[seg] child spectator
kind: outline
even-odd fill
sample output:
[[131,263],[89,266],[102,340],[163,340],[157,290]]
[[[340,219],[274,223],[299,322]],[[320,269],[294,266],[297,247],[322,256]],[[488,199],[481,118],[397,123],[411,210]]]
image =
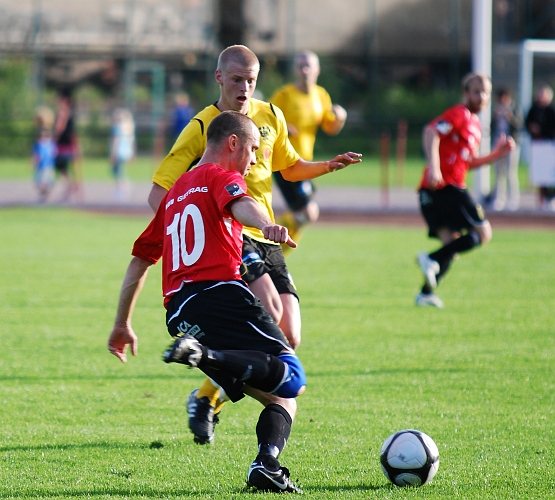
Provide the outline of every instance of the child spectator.
[[118,201],[123,201],[129,196],[129,185],[125,171],[125,164],[133,158],[135,154],[135,123],[131,112],[127,109],[119,108],[114,111],[110,150],[110,156],[113,174],[116,184],[114,197]]
[[52,135],[52,129],[54,121],[54,114],[48,107],[39,107],[36,111],[35,115],[36,133],[36,139],[33,146],[33,157],[34,179],[39,195],[39,202],[42,203],[46,202],[54,184],[55,178],[55,169],[56,145]]

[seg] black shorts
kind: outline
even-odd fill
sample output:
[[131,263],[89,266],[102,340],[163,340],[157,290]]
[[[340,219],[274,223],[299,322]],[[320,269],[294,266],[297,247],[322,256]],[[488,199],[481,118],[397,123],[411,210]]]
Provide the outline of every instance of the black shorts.
[[472,199],[466,189],[449,185],[444,188],[438,190],[420,189],[419,196],[421,212],[428,226],[430,237],[438,237],[437,231],[442,228],[447,228],[453,231],[459,232],[463,230],[481,226],[487,220],[483,208]]
[[66,175],[69,173],[69,169],[70,165],[73,160],[73,155],[60,154],[55,157],[55,172],[60,175]]
[[258,241],[243,235],[243,240],[242,257],[243,265],[246,270],[242,277],[247,283],[251,283],[265,274],[268,273],[274,284],[279,294],[289,293],[294,295],[298,298],[297,291],[292,278],[287,268],[283,254],[280,245],[271,244]]
[[[268,354],[277,355],[285,349],[291,349],[286,337],[257,298],[252,293],[243,281],[220,282],[207,281],[185,285],[168,303],[166,318],[168,331],[174,338],[184,333],[194,336],[201,344],[216,350],[243,350],[260,351]],[[244,383],[217,370],[203,369],[202,370],[222,387],[233,402],[242,398]]]
[[283,178],[282,173],[278,171],[274,173],[274,179],[282,194],[289,209],[293,211],[303,210],[314,197],[315,189],[314,184],[309,180],[294,182],[288,181]]

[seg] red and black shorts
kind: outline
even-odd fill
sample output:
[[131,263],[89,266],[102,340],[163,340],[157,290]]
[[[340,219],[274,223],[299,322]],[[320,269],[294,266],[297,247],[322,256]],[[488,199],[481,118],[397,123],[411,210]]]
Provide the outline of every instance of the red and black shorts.
[[438,190],[420,189],[419,193],[420,209],[429,229],[429,237],[437,237],[437,231],[442,228],[447,228],[455,232],[459,232],[463,230],[481,226],[487,220],[483,208],[473,200],[466,189],[457,187],[452,185],[449,185],[444,188]]

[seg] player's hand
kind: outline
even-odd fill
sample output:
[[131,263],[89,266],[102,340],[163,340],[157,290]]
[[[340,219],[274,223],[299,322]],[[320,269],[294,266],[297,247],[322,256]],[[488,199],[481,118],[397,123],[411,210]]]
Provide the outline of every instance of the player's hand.
[[127,361],[126,353],[128,344],[131,348],[131,352],[133,356],[137,356],[138,346],[138,339],[132,328],[129,326],[123,326],[115,325],[108,340],[108,350],[125,364]]
[[495,152],[501,157],[507,156],[510,152],[514,150],[516,146],[513,137],[506,137],[505,134],[501,134],[500,138],[497,143],[495,148]]
[[293,248],[297,248],[297,243],[293,241],[289,235],[287,227],[272,223],[265,225],[262,229],[265,238],[276,243],[284,243]]
[[345,122],[347,118],[347,111],[341,106],[337,104],[332,105],[332,110],[338,120],[342,122]]
[[333,159],[329,161],[329,172],[334,172],[342,169],[352,164],[358,163],[362,161],[362,154],[352,152],[348,152],[343,154],[338,155]]
[[443,176],[442,178],[441,170],[437,170],[430,167],[428,167],[427,172],[427,182],[430,188],[430,189],[434,190],[444,183]]

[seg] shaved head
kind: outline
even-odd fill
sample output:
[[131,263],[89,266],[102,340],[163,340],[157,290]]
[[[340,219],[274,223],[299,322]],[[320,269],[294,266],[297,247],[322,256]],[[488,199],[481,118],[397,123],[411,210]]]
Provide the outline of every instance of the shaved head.
[[233,134],[237,136],[243,142],[253,135],[253,130],[258,131],[255,123],[247,115],[234,111],[224,111],[213,119],[207,130],[207,141],[217,146]]
[[320,68],[319,61],[317,54],[311,51],[306,50],[301,52],[296,55],[295,60],[295,65],[300,65],[306,61],[315,67]]
[[219,56],[218,60],[217,69],[223,72],[225,72],[230,65],[234,63],[245,68],[258,67],[260,66],[257,56],[247,47],[243,45],[233,45],[223,50]]

